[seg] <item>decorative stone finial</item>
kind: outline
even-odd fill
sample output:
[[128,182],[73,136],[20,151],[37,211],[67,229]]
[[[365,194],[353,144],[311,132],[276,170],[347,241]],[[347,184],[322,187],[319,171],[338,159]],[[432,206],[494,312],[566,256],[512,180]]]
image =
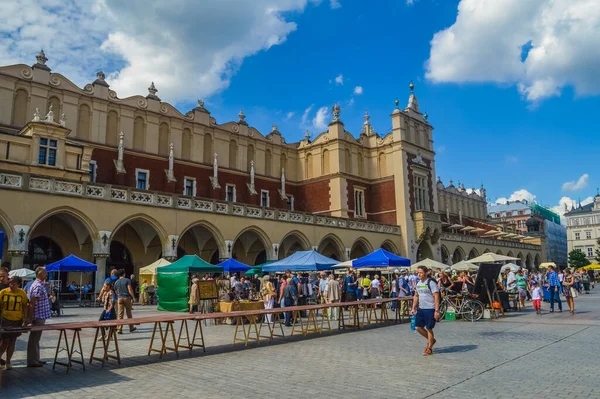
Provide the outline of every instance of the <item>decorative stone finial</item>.
[[157,101],[161,101],[159,97],[156,94],[158,90],[156,88],[154,82],[151,82],[150,88],[149,86],[148,89],[149,94],[145,97],[148,99],[152,99]]
[[364,120],[363,127],[361,133],[366,135],[370,135],[373,131],[372,127],[370,123],[370,117],[367,110],[365,108],[365,113],[363,118]]
[[286,180],[285,173],[285,168],[282,168],[281,171],[281,188],[278,190],[280,195],[281,199],[287,200],[286,192],[285,187]]
[[93,83],[95,85],[99,85],[107,87],[109,87],[108,83],[105,80],[105,75],[102,71],[98,71],[96,75],[97,78],[96,79]]
[[441,182],[441,178],[438,174],[437,179],[437,183],[441,183],[442,181]]
[[414,87],[415,87],[411,79],[409,86],[409,87],[412,93],[414,91]]
[[50,68],[45,63],[49,60],[48,59],[45,55],[45,54],[42,48],[39,53],[36,56],[36,62],[32,67],[32,68],[37,69],[41,69],[46,71],[50,71]]
[[116,161],[115,160],[115,164],[117,171],[117,173],[126,173],[124,166],[123,160],[124,156],[124,133],[120,131],[119,135],[118,148],[118,157]]
[[198,107],[203,108],[204,108],[204,101],[200,99],[198,99],[197,102]]
[[275,124],[273,124],[272,126],[272,130],[273,134],[274,132],[278,132],[278,126]]
[[426,120],[424,121],[428,121],[428,115],[426,112],[423,116],[423,118]]
[[304,138],[306,142],[310,142],[310,134],[308,128],[305,133]]
[[250,182],[247,186],[249,190],[252,195],[256,195],[257,193],[255,187],[255,181],[254,176],[255,178],[254,160],[251,160],[250,163]]
[[449,181],[449,187],[453,187],[453,181],[451,178]]
[[332,110],[333,118],[333,122],[337,122],[341,120],[339,118],[341,111],[339,104],[338,105],[337,103],[333,105]]
[[397,98],[395,101],[395,105],[398,110],[399,107],[399,101]]
[[66,117],[65,113],[62,113],[60,118],[59,123],[62,127],[66,127]]
[[247,124],[246,120],[245,122],[246,117],[245,113],[244,115],[243,109],[240,109],[240,111],[238,115],[239,121],[238,119],[238,124],[248,125]]
[[218,154],[214,152],[213,170],[213,174],[214,175],[209,178],[211,182],[214,189],[220,188],[221,186],[219,185],[218,178]]
[[369,124],[370,117],[368,113],[368,111],[369,110],[365,109],[365,113],[363,118],[365,122],[363,123],[365,124]]
[[36,56],[36,60],[38,64],[45,65],[48,60],[48,59],[45,55],[45,53],[43,49],[41,49],[39,53]]
[[176,180],[174,174],[174,145],[171,141],[169,148],[168,169],[166,172],[168,181],[172,182]]
[[32,122],[40,122],[40,116],[39,108],[36,108],[34,114],[34,116]]

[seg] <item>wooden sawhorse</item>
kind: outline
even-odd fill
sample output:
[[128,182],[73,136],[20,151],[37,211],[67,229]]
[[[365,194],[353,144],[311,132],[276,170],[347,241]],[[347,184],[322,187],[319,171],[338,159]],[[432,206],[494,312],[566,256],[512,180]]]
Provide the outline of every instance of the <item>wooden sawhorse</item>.
[[[281,317],[281,313],[271,313],[271,322],[268,322],[267,318],[268,314],[264,314],[261,323],[259,327],[258,333],[260,338],[268,338],[270,343],[274,337],[283,337],[285,336],[283,328],[283,322]],[[269,335],[261,335],[261,332],[264,324],[268,327]],[[281,334],[275,334],[276,324],[280,327]]]
[[[194,347],[201,347],[205,353],[206,351],[204,339],[202,327],[202,323],[203,319],[199,318],[195,318],[193,321],[195,322],[192,339],[190,341],[190,335],[186,318],[182,321],[176,345],[176,349],[184,348],[189,349],[190,353],[191,353]],[[182,336],[185,328],[185,335],[184,339],[187,340],[187,344],[181,344]],[[196,343],[196,339],[200,339],[201,343],[199,344]],[[198,330],[200,334],[198,338],[198,336]]]
[[[84,372],[85,370],[85,363],[84,361],[80,335],[81,328],[76,328],[72,329],[61,329],[59,332],[59,336],[53,366],[53,371],[57,365],[65,366],[68,373],[73,363],[82,364]],[[67,351],[67,363],[58,360],[59,352]],[[72,331],[73,333],[70,345],[68,340],[67,331]],[[73,358],[73,354],[79,354],[82,360],[77,360]],[[77,351],[75,348],[76,340],[79,348]],[[65,347],[61,347],[61,342],[64,340]]]
[[[91,364],[93,360],[100,361],[103,368],[107,360],[111,359],[117,360],[118,364],[121,364],[117,335],[117,325],[106,325],[97,327],[96,328],[95,336],[89,362]],[[95,350],[102,348],[102,357],[94,357]],[[110,350],[111,342],[114,342],[115,348],[114,350]],[[98,348],[98,341],[100,337],[102,346]]]
[[[156,321],[154,325],[151,341],[149,346],[148,355],[152,352],[156,352],[160,353],[159,359],[162,359],[163,355],[166,355],[168,350],[176,353],[177,357],[179,357],[178,349],[177,345],[178,343],[175,337],[174,326],[174,321]],[[154,349],[154,341],[157,330],[159,331],[160,335],[161,349]],[[169,336],[169,332],[172,339],[173,347],[167,347],[167,340]],[[163,323],[167,324],[166,325],[163,331]]]
[[[244,342],[247,347],[249,340],[255,341],[260,344],[260,336],[259,329],[257,323],[258,315],[248,315],[246,316],[235,316],[236,322],[236,326],[234,334],[233,344],[234,346],[237,341]],[[241,325],[244,336],[244,338],[238,338],[238,332]],[[247,328],[246,327],[245,319],[249,320],[248,321]],[[252,333],[254,333],[254,337],[250,337]]]

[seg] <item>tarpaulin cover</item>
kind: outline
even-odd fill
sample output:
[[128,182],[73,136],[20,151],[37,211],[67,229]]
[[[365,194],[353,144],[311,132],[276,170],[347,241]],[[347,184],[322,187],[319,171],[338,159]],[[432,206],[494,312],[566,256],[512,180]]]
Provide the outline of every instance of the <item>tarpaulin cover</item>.
[[157,274],[166,273],[182,272],[195,273],[223,273],[223,267],[213,265],[205,261],[196,255],[186,255],[169,265],[157,268]]
[[246,272],[251,269],[251,267],[236,260],[232,258],[230,258],[218,264],[217,266],[223,267],[224,271],[225,272],[229,273],[238,272]]
[[[189,280],[187,271],[183,272],[166,273],[159,271],[157,275],[157,281],[158,287],[157,291],[158,301],[158,310],[166,311],[185,312],[189,310],[188,301]],[[166,269],[167,266],[161,267]]]

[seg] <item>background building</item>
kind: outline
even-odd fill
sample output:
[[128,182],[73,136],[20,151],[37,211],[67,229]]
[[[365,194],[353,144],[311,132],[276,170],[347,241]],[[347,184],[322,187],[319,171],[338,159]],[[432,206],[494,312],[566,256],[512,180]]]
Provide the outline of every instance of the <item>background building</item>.
[[98,282],[108,267],[124,268],[131,273],[161,257],[172,259],[192,252],[213,263],[231,256],[250,265],[284,257],[297,250],[314,248],[325,255],[341,260],[356,258],[381,247],[414,260],[425,257],[460,261],[488,251],[518,255],[526,266],[533,267],[545,259],[542,246],[523,242],[524,237],[485,222],[485,190],[473,191],[436,182],[432,127],[420,110],[412,85],[407,107],[401,110],[397,101],[391,116],[391,132],[383,136],[375,132],[366,113],[358,138],[344,128],[339,105],[332,107],[332,118],[327,130],[311,140],[309,136],[297,143],[287,143],[275,124],[266,136],[251,126],[241,110],[235,122],[218,123],[200,100],[195,108],[184,114],[158,98],[156,85],[150,84],[147,95],[119,98],[99,71],[96,80],[80,89],[62,75],[52,72],[42,51],[33,66],[17,65],[0,67],[0,223],[7,234],[5,257],[17,267],[48,263],[71,253],[99,264]]
[[[546,259],[555,263],[561,267],[566,267],[568,254],[567,245],[567,234],[566,227],[561,224],[560,216],[554,212],[536,203],[530,203],[526,200],[519,200],[515,201],[509,201],[505,204],[496,204],[488,206],[488,216],[493,224],[501,226],[506,229],[513,229],[522,234],[539,239],[543,236],[545,249]],[[528,240],[529,243],[534,243],[534,240]],[[532,226],[535,228],[532,235]]]
[[567,227],[568,247],[569,252],[575,249],[580,249],[587,257],[591,263],[598,263],[595,258],[595,251],[600,248],[598,241],[600,238],[600,193],[594,197],[594,202],[586,205],[574,206],[569,212],[565,213]]

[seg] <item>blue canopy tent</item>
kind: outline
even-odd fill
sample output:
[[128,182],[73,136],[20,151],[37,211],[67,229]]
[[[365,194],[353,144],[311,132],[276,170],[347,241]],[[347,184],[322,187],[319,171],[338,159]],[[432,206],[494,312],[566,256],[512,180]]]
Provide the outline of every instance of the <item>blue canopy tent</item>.
[[[56,272],[57,274],[61,272],[97,272],[97,265],[79,258],[72,254],[58,261],[45,266],[47,272]],[[80,276],[80,285],[79,289],[73,291],[77,296],[79,302],[82,293],[93,292],[90,285],[82,288],[82,273]],[[96,296],[94,294],[94,306]]]
[[356,269],[369,267],[373,268],[401,267],[409,267],[411,263],[410,259],[405,259],[381,248],[365,256],[352,261],[352,267]]
[[217,266],[223,267],[225,273],[226,272],[227,273],[246,272],[251,269],[251,267],[236,260],[232,258],[230,258],[218,264]]
[[81,259],[71,254],[65,258],[53,263],[46,265],[46,272],[97,272],[97,266],[90,262]]
[[283,272],[287,270],[296,271],[314,271],[329,270],[335,265],[339,263],[339,261],[323,256],[313,249],[309,251],[298,251],[286,258],[263,266],[263,272],[267,273],[270,272]]

